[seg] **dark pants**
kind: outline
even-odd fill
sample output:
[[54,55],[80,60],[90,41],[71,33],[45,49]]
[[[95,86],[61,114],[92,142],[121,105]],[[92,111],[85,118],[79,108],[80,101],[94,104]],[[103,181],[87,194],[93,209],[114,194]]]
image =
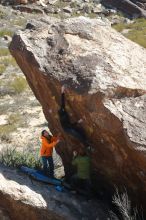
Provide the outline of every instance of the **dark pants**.
[[69,133],[71,135],[76,138],[86,146],[90,145],[89,144],[86,137],[84,130],[80,127],[79,127],[78,123],[71,123],[69,115],[67,111],[66,112],[65,103],[65,95],[66,94],[62,93],[61,98],[61,107],[58,113],[59,113],[60,121],[63,128],[65,132]]
[[54,165],[52,156],[42,156],[43,171],[45,175],[50,177],[53,178],[54,178]]
[[82,193],[82,194],[87,195],[87,196],[91,194],[91,184],[89,179],[82,179],[77,177],[77,175],[73,175],[71,178],[71,184],[70,184],[72,189],[73,189]]

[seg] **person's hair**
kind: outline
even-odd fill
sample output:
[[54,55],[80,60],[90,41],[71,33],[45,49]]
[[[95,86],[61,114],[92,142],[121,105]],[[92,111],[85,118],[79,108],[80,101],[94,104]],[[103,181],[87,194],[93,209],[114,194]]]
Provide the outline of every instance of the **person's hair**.
[[[51,142],[51,137],[53,136],[49,134],[47,138],[48,141]],[[47,133],[47,130],[43,130],[41,133],[43,137],[45,137],[44,134],[46,131]]]

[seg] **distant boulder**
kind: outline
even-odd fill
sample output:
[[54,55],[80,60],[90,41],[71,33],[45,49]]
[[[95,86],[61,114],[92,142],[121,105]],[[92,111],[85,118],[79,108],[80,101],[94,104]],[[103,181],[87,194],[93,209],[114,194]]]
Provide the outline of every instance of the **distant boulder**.
[[116,7],[117,9],[122,11],[130,16],[134,18],[137,17],[145,17],[146,19],[146,10],[145,12],[146,6],[146,1],[144,0],[101,0],[101,3],[105,5],[105,6],[112,7]]

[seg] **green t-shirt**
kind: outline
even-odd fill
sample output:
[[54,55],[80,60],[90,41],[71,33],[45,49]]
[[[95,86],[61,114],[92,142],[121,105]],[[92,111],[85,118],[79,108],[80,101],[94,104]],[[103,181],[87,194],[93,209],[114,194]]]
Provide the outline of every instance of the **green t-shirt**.
[[90,158],[87,156],[78,156],[73,160],[72,165],[73,165],[77,167],[77,174],[78,178],[85,179],[89,179],[90,177]]

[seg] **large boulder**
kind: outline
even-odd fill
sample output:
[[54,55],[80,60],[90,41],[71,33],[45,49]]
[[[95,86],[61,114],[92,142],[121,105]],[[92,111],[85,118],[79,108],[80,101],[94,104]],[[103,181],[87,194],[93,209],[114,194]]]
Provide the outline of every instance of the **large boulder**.
[[50,129],[55,134],[61,131],[63,139],[57,149],[63,160],[65,168],[66,174],[69,175],[71,171],[72,150],[82,144],[75,138],[64,131],[61,125],[58,113],[60,107],[61,89],[61,85],[65,84],[69,87],[66,95],[67,103],[67,109],[72,121],[76,122],[82,118],[82,123],[78,124],[85,131],[88,142],[92,148],[91,156],[92,160],[92,173],[96,184],[99,176],[103,178],[105,182],[111,185],[126,186],[133,193],[134,197],[138,196],[144,204],[146,187],[145,183],[146,179],[146,134],[145,130],[146,116],[145,105],[146,107],[146,50],[138,45],[125,38],[110,27],[110,25],[99,20],[80,17],[61,21],[47,17],[37,21],[32,21],[28,23],[25,30],[17,32],[14,36],[10,46],[10,50],[26,77],[29,84],[38,100],[41,104]]
[[120,10],[134,18],[137,17],[145,17],[146,19],[146,13],[145,8],[146,10],[146,1],[144,0],[117,0],[119,1],[115,0],[101,0],[102,4],[104,4],[106,6],[111,7],[115,7],[119,10]]

